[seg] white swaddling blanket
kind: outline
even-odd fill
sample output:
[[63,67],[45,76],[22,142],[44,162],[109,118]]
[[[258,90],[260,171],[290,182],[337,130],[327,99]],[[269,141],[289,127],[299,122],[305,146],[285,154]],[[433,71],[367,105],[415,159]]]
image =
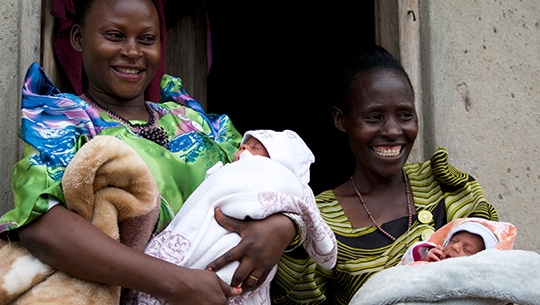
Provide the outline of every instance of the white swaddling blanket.
[[[202,270],[206,265],[238,243],[241,239],[238,234],[226,230],[218,224],[214,217],[214,208],[219,206],[226,215],[239,219],[243,219],[248,216],[254,219],[261,219],[279,212],[294,212],[300,214],[307,227],[307,235],[303,245],[307,252],[317,263],[326,268],[332,268],[336,262],[337,248],[334,234],[321,217],[312,191],[307,184],[302,182],[288,169],[279,163],[265,157],[253,156],[226,165],[210,174],[189,198],[167,228],[150,241],[145,251],[148,254],[181,266]],[[269,287],[271,279],[275,273],[276,266],[261,287],[253,291],[231,299],[230,304],[270,304]],[[216,273],[228,284],[238,264],[237,261]],[[163,304],[161,301],[143,293],[138,293],[139,304]]]

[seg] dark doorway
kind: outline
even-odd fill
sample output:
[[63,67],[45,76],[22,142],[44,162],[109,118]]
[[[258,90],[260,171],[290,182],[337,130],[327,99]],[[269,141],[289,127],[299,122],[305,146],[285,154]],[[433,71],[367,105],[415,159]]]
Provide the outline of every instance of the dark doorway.
[[302,136],[315,155],[316,161],[311,168],[311,185],[315,194],[334,187],[351,175],[354,166],[346,138],[335,130],[331,118],[330,97],[327,87],[333,75],[334,68],[342,55],[352,52],[366,44],[373,44],[375,40],[374,13],[374,1],[360,1],[338,0],[329,2],[297,1],[232,1],[210,0],[207,4],[212,36],[212,64],[208,80],[208,112],[228,114],[240,132],[252,129],[292,129]]

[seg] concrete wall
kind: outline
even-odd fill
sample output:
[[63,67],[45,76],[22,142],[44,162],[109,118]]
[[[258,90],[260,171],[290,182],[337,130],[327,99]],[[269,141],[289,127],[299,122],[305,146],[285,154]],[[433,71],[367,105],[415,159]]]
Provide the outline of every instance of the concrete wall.
[[[540,216],[540,210],[536,209],[540,176],[540,55],[538,49],[540,42],[540,6],[536,0],[419,0],[420,41],[422,108],[424,128],[423,151],[429,155],[439,144],[449,148],[451,164],[477,177],[485,189],[489,200],[496,206],[502,220],[514,223],[518,229],[516,248],[540,251],[540,224],[536,221]],[[13,207],[10,186],[11,167],[21,153],[16,135],[18,123],[20,91],[25,70],[32,61],[39,61],[40,7],[37,0],[4,0],[0,9],[0,128],[0,173],[0,214]]]
[[40,24],[41,4],[35,0],[3,0],[0,9],[0,110],[0,158],[0,214],[13,207],[13,202],[10,182],[12,166],[18,159],[20,155],[20,144],[16,134],[19,122],[20,99],[22,83],[27,67],[34,61],[39,61],[40,49]]
[[507,0],[420,0],[422,77],[422,88],[424,109],[425,151],[430,152],[439,144],[449,148],[451,164],[470,173],[482,183],[489,200],[497,208],[501,220],[514,223],[519,231],[515,247],[540,251],[540,231],[538,200],[540,181],[540,5],[537,0],[511,1]]

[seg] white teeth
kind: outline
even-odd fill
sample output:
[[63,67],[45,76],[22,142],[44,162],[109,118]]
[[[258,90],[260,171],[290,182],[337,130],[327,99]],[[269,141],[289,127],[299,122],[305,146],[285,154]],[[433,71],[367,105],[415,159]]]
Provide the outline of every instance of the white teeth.
[[122,73],[131,74],[135,74],[139,73],[139,70],[135,69],[121,68],[117,68],[117,72],[118,71]]
[[382,148],[383,147],[373,147],[374,152],[375,152],[379,155],[385,157],[393,157],[399,155],[399,154],[401,150],[401,146],[397,146],[393,147],[389,147],[391,148],[386,147]]

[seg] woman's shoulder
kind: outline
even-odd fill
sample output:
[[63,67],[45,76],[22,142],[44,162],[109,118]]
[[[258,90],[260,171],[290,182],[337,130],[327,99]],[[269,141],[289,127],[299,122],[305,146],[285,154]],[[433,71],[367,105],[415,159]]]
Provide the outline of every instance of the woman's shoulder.
[[324,191],[316,195],[317,200],[324,201],[335,200],[336,197],[332,189],[331,189]]
[[449,154],[447,148],[443,146],[439,146],[433,153],[429,161],[413,163],[409,163],[404,166],[410,180],[429,180],[434,179],[443,184],[453,186],[461,185],[462,183],[475,180],[472,176],[456,168],[449,163]]
[[94,128],[100,129],[100,128],[108,125],[105,121],[102,125],[100,118],[100,111],[92,106],[83,99],[75,94],[63,92],[57,87],[53,83],[48,77],[42,67],[34,62],[28,69],[22,91],[21,108],[21,131],[23,136],[27,130],[30,132],[26,135],[37,135],[36,130],[47,130],[41,134],[52,136],[55,134],[61,138],[66,137],[68,133],[73,132],[77,134],[95,135]]
[[337,205],[339,206],[339,203],[333,190],[332,189],[321,192],[317,195],[316,196],[316,202],[319,208],[319,209],[323,210],[329,208],[331,209]]
[[22,105],[23,109],[28,108],[34,108],[45,107],[51,111],[58,110],[61,108],[77,108],[82,106],[82,104],[89,105],[81,99],[81,98],[74,94],[63,92],[50,80],[43,68],[34,61],[29,67],[26,73],[22,91]]
[[60,93],[60,90],[57,88],[46,74],[43,68],[37,62],[33,62],[27,70],[24,81],[23,90],[27,90],[31,92],[42,92],[46,93],[50,95]]
[[183,80],[179,77],[168,74],[163,74],[160,85],[161,89],[161,96],[160,98],[162,103],[170,102],[174,102],[183,105],[193,109],[198,112],[205,113],[203,108],[197,100],[189,95],[185,89],[183,84]]

